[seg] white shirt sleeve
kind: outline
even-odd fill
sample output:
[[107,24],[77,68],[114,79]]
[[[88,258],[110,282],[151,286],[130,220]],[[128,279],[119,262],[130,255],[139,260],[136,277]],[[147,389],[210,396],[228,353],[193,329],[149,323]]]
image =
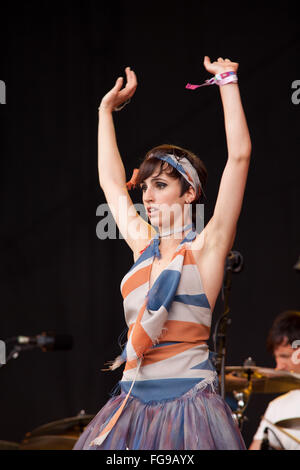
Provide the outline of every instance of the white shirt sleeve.
[[296,438],[294,441],[290,436],[287,436],[275,426],[269,423],[275,424],[284,419],[291,419],[300,416],[300,390],[297,389],[282,395],[276,398],[269,403],[266,409],[264,416],[270,423],[263,419],[261,421],[253,439],[261,441],[264,437],[264,431],[266,427],[270,429],[268,436],[270,445],[276,448],[283,448],[287,450],[300,450],[300,446],[299,442],[300,438],[300,431],[291,429],[285,429],[288,433]]

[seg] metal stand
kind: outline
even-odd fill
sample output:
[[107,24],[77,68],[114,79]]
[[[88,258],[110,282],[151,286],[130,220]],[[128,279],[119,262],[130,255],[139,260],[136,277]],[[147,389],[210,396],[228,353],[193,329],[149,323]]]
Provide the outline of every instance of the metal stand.
[[225,396],[225,368],[226,348],[226,344],[227,326],[231,324],[231,320],[229,317],[229,313],[230,311],[228,302],[231,285],[231,271],[226,269],[223,283],[224,297],[224,312],[218,320],[215,331],[214,338],[214,349],[217,354],[216,361],[216,368],[218,373],[220,377],[220,381],[221,395],[224,400]]
[[[247,387],[240,391],[233,391],[233,395],[237,403],[237,408],[235,412],[234,410],[234,415],[237,422],[239,426],[240,430],[242,430],[244,422],[248,420],[248,419],[244,414],[249,402],[253,388],[252,377],[254,373],[253,369],[250,369],[250,366],[255,366],[255,363],[250,356],[244,362],[245,372],[247,375]],[[249,367],[249,369],[246,368]]]
[[221,398],[225,399],[225,370],[226,346],[227,326],[231,324],[231,318],[229,318],[229,314],[230,310],[229,305],[229,296],[231,288],[232,272],[236,273],[241,271],[243,264],[243,259],[240,253],[231,251],[227,257],[225,266],[222,291],[222,296],[224,303],[224,311],[216,323],[215,330],[213,337],[214,345],[214,350],[217,355],[215,362],[216,369],[220,377]]
[[15,345],[6,358],[6,362],[3,364],[4,363],[0,363],[0,368],[7,364],[9,360],[13,359],[17,359],[22,351],[35,349],[33,345]]

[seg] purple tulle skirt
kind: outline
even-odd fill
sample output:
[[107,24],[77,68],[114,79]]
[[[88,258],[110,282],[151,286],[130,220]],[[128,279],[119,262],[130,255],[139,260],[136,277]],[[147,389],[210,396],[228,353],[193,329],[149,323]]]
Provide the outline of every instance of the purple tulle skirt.
[[200,389],[196,386],[180,397],[175,399],[156,402],[144,403],[135,397],[131,395],[121,415],[109,434],[102,444],[98,446],[90,446],[91,442],[97,437],[111,417],[119,407],[126,396],[125,391],[110,399],[88,425],[75,444],[73,450],[208,450],[246,450],[242,436],[229,407],[219,394],[215,392],[215,386],[209,383]]

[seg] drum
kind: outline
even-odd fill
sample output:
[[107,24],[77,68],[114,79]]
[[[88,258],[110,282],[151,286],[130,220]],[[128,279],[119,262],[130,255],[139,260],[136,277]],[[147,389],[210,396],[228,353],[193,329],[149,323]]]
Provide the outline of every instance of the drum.
[[19,448],[20,444],[15,442],[6,441],[4,440],[0,440],[0,450],[19,450]]
[[26,433],[25,437],[19,446],[19,450],[71,450],[89,422],[93,419],[94,415],[87,415],[81,412],[81,413],[74,417],[64,419],[48,423],[38,427],[30,432]]

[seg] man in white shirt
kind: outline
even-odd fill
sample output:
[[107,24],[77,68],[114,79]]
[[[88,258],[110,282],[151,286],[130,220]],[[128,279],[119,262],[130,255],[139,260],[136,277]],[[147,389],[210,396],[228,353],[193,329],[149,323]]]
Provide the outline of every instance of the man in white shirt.
[[[300,450],[300,429],[284,428],[288,435],[271,424],[280,421],[292,418],[300,418],[300,385],[299,389],[291,391],[278,397],[270,402],[264,415],[266,419],[262,419],[251,444],[248,450],[261,450],[263,439],[267,438],[271,447],[275,449],[296,450]],[[274,356],[276,363],[276,370],[288,371],[300,374],[300,311],[290,310],[282,313],[276,318],[269,333],[267,340],[267,348]]]

